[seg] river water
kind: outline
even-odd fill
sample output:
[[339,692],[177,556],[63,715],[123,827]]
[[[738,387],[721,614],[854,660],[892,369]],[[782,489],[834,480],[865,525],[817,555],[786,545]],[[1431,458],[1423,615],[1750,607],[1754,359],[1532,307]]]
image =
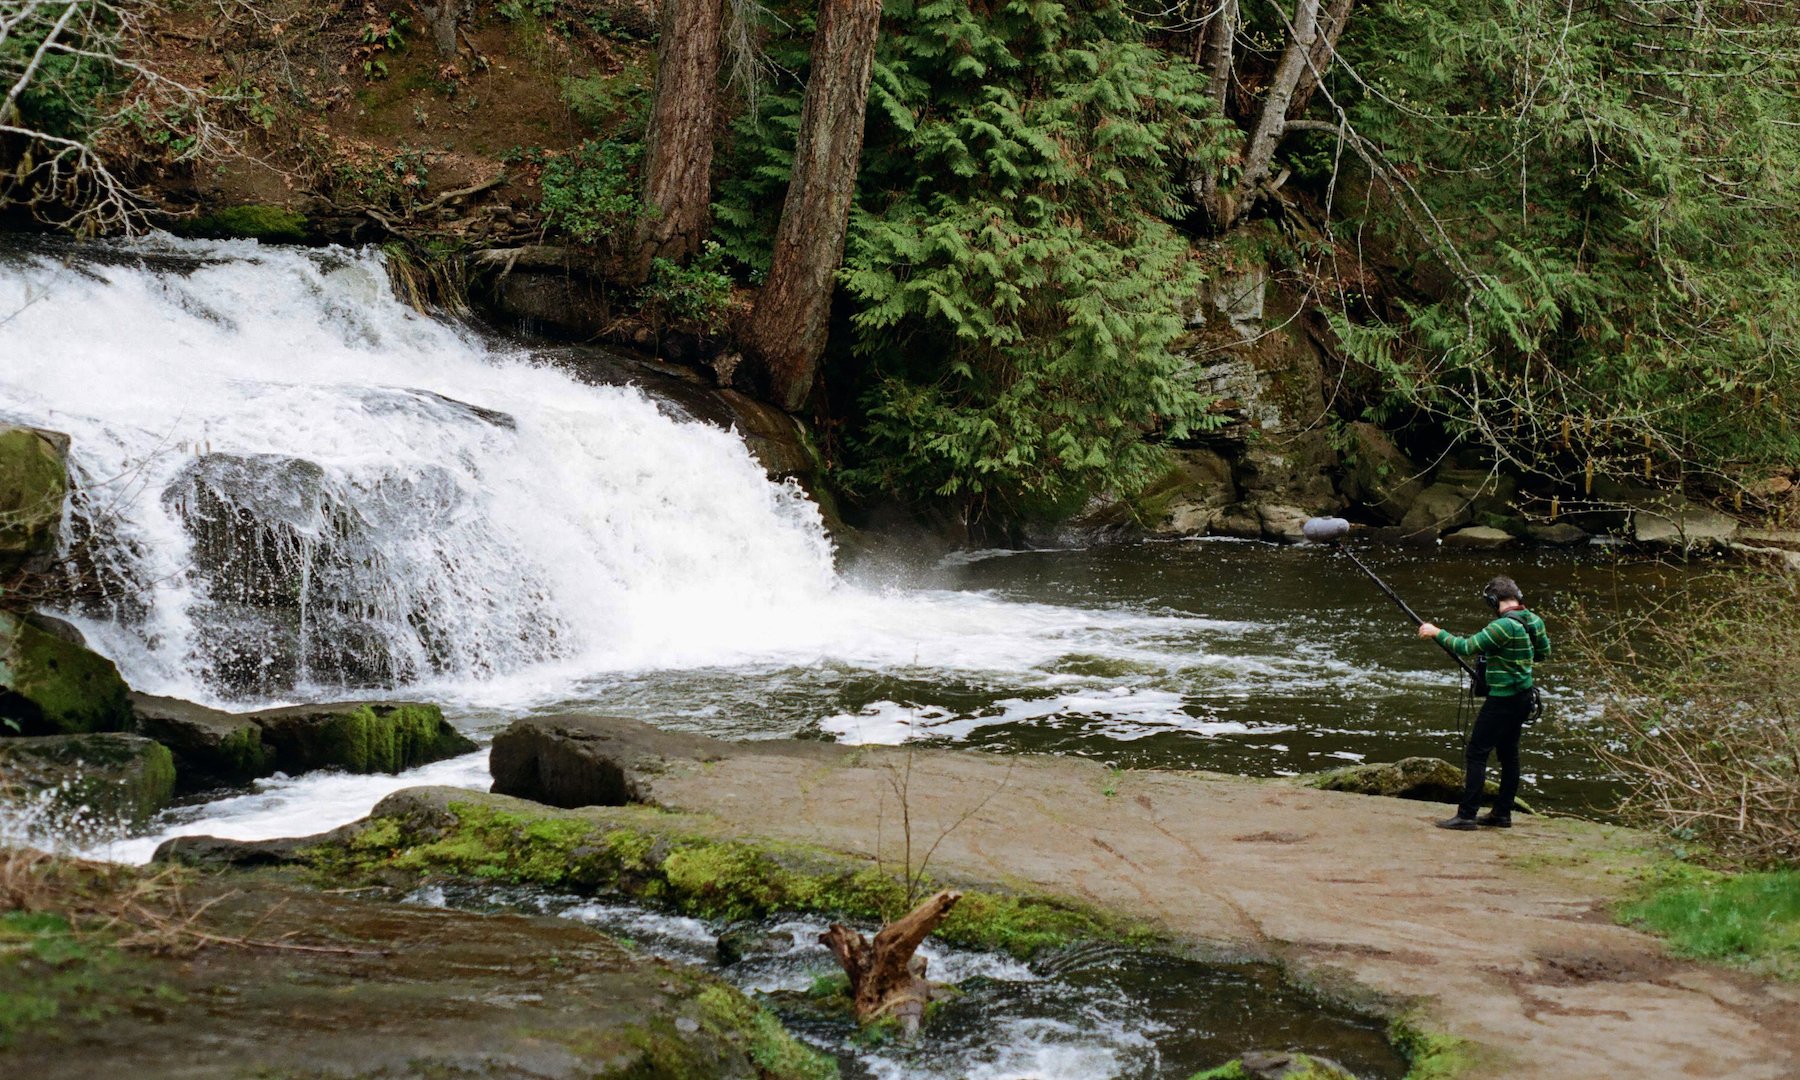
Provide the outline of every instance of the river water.
[[[738,439],[634,388],[590,386],[521,347],[422,316],[393,299],[379,255],[158,239],[122,249],[19,247],[0,256],[0,418],[69,432],[82,492],[66,539],[77,576],[60,607],[137,689],[232,707],[360,695],[429,699],[481,741],[519,715],[585,708],[728,737],[798,737],[1080,754],[1119,766],[1207,769],[1266,777],[1417,754],[1456,756],[1460,677],[1346,560],[1322,547],[1202,540],[1062,551],[984,552],[839,567],[817,511],[797,488],[769,483]],[[1385,549],[1364,557],[1426,616],[1467,633],[1481,623],[1477,586],[1495,571],[1513,574],[1552,628],[1575,603],[1600,613],[1628,609],[1670,585],[1664,571],[1617,561],[1607,549],[1475,557]],[[167,835],[202,832],[250,838],[313,833],[359,817],[385,792],[423,782],[486,787],[481,754],[390,777],[280,777],[173,810],[149,835],[114,841],[96,853],[139,862]],[[1589,749],[1591,714],[1579,672],[1548,668],[1549,718],[1527,738],[1527,796],[1550,808],[1604,811],[1610,788]]]

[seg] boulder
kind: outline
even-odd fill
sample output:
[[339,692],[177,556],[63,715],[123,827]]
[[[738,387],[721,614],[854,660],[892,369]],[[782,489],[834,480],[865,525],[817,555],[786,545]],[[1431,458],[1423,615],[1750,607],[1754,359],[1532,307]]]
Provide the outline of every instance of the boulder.
[[1502,529],[1486,526],[1470,526],[1458,530],[1443,537],[1444,547],[1477,550],[1490,550],[1513,546],[1517,539],[1510,533]]
[[1460,798],[1463,784],[1462,769],[1438,758],[1410,757],[1393,763],[1365,763],[1337,768],[1302,778],[1305,785],[1323,790],[1440,802],[1455,802]]
[[[1337,768],[1301,777],[1299,781],[1307,786],[1324,790],[1453,804],[1460,800],[1463,787],[1463,772],[1459,766],[1438,758],[1410,757],[1391,763],[1367,763]],[[1497,793],[1498,783],[1491,768],[1484,792],[1490,797]],[[1515,800],[1515,811],[1530,814],[1530,808],[1521,800]]]
[[1420,475],[1421,471],[1401,452],[1387,433],[1373,423],[1360,422],[1348,425],[1343,453],[1344,471],[1340,489],[1346,497],[1372,511],[1390,524],[1400,523],[1427,485]]
[[1305,539],[1303,529],[1305,523],[1312,515],[1295,506],[1279,504],[1263,504],[1256,507],[1262,535],[1266,538],[1291,543],[1297,543]]
[[1672,499],[1659,506],[1636,509],[1632,517],[1633,538],[1640,544],[1678,548],[1686,551],[1725,546],[1736,539],[1740,526],[1737,520],[1723,513],[1679,499]]
[[1222,509],[1212,521],[1209,532],[1214,535],[1245,539],[1260,539],[1263,535],[1262,522],[1256,506],[1248,503],[1240,503]]
[[566,809],[589,805],[618,806],[634,803],[654,804],[654,777],[668,770],[672,761],[699,762],[720,760],[721,743],[703,736],[666,732],[641,722],[627,719],[574,714],[520,719],[495,738],[491,752],[492,791]]
[[113,663],[60,633],[44,629],[32,618],[0,611],[0,730],[10,729],[24,735],[74,734],[128,729],[131,717],[127,688]]
[[261,728],[252,715],[223,712],[178,699],[133,693],[130,700],[134,719],[133,730],[158,740],[174,752],[183,786],[191,789],[220,784],[240,784],[275,772],[271,753],[264,743]]
[[1420,493],[1401,521],[1401,527],[1411,532],[1436,534],[1470,524],[1474,519],[1473,497],[1460,486],[1446,483],[1435,483]]
[[68,435],[19,426],[0,426],[0,579],[10,578],[20,572],[44,570],[56,555],[68,486]]
[[1229,462],[1220,454],[1203,448],[1173,450],[1170,470],[1142,491],[1135,500],[1138,518],[1150,534],[1158,536],[1204,535],[1226,507],[1239,498]]
[[1550,523],[1534,523],[1527,526],[1526,531],[1529,538],[1538,543],[1553,546],[1573,546],[1589,539],[1590,534],[1576,525],[1566,522],[1552,522]]
[[84,826],[141,825],[169,804],[175,790],[176,772],[170,751],[153,740],[125,733],[107,732],[94,734],[39,736],[0,740],[0,791],[31,793],[45,791],[53,814]]
[[344,702],[279,708],[247,714],[261,729],[263,745],[276,769],[290,774],[335,766],[354,773],[390,773],[477,750],[477,745],[450,725],[436,705],[401,702]]

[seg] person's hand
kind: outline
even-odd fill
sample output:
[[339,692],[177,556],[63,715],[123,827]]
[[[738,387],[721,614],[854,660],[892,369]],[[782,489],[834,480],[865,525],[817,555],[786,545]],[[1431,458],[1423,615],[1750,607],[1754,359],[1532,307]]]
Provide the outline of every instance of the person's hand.
[[1429,622],[1425,622],[1420,625],[1418,629],[1418,635],[1422,638],[1434,638],[1439,632],[1439,627]]

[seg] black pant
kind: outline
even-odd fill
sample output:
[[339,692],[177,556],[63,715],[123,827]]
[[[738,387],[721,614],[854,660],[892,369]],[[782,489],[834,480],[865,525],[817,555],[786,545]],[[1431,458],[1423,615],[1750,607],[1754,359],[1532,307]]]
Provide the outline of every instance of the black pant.
[[1514,695],[1486,698],[1476,718],[1465,752],[1465,786],[1458,812],[1459,817],[1474,818],[1484,795],[1488,754],[1497,754],[1501,770],[1499,789],[1493,804],[1493,814],[1502,817],[1509,816],[1520,781],[1519,747],[1522,727],[1530,710],[1531,694],[1527,692]]

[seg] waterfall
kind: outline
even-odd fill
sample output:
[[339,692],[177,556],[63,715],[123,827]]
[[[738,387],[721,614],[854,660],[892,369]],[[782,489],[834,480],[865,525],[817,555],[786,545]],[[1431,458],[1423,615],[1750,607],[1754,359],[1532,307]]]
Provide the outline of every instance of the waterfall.
[[66,540],[75,584],[65,608],[138,689],[212,701],[294,697],[321,690],[483,680],[564,665],[581,671],[630,666],[661,656],[699,664],[827,599],[837,585],[818,511],[795,487],[770,482],[734,433],[683,418],[635,388],[590,386],[526,353],[413,311],[392,296],[380,254],[157,240],[73,256],[70,249],[15,252],[0,260],[0,419],[68,432],[78,486]]

